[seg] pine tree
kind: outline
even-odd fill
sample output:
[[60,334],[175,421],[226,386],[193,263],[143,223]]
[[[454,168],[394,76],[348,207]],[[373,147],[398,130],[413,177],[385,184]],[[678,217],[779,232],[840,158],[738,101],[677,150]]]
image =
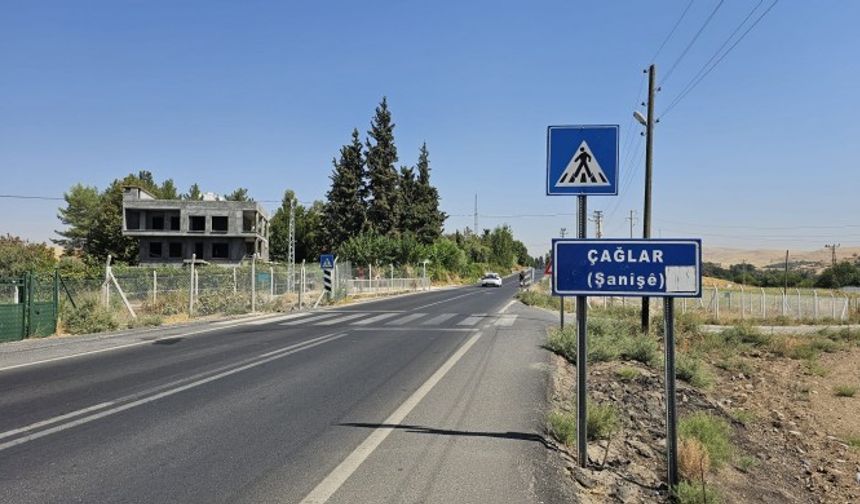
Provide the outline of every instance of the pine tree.
[[399,224],[399,228],[402,233],[408,233],[417,235],[421,227],[422,222],[421,217],[421,210],[416,200],[419,196],[417,183],[413,168],[402,166],[400,172],[398,191],[398,198],[402,203]]
[[429,152],[425,142],[420,148],[417,166],[418,173],[413,196],[410,197],[411,206],[415,209],[416,219],[414,230],[418,239],[424,243],[431,243],[438,239],[442,233],[444,222],[447,217],[445,213],[439,210],[439,192],[430,182]]
[[67,208],[60,208],[57,216],[63,225],[68,227],[64,230],[55,232],[63,239],[53,240],[57,244],[63,246],[66,254],[74,255],[83,251],[86,243],[88,234],[93,227],[100,210],[101,202],[101,196],[97,188],[93,186],[84,186],[76,183],[64,196]]
[[393,133],[394,125],[391,120],[391,116],[385,96],[376,110],[368,136],[366,158],[367,166],[369,199],[367,211],[367,218],[369,226],[372,230],[380,234],[389,234],[397,231],[400,209],[398,204],[397,189],[399,176],[394,166],[398,159]]
[[360,234],[366,225],[366,205],[365,201],[367,189],[365,185],[365,164],[363,156],[363,149],[358,130],[354,129],[352,133],[352,142],[341,147],[339,159],[333,160],[334,169],[331,177],[331,187],[327,194],[327,203],[324,210],[326,218],[329,245],[334,246],[347,240],[351,237]]
[[181,199],[188,200],[202,200],[202,192],[199,187],[198,183],[193,183],[189,189],[189,192],[183,195]]
[[231,193],[224,195],[224,199],[228,201],[253,202],[253,198],[249,197],[247,189],[240,187],[235,190]]
[[158,192],[158,197],[162,199],[172,200],[179,199],[178,191],[172,179],[166,179],[162,184]]

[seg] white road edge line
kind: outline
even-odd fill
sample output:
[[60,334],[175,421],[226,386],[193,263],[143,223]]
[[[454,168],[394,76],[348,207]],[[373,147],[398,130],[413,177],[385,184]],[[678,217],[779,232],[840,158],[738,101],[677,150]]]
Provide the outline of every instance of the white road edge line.
[[160,341],[186,337],[209,332],[237,327],[248,324],[245,320],[233,324],[214,327],[209,327],[194,331],[171,335],[167,335],[149,340],[145,340],[109,347],[73,354],[66,355],[30,362],[12,365],[4,367],[0,367],[0,372],[52,362],[70,359],[83,356],[107,352],[115,350],[154,343]]
[[517,300],[516,299],[512,299],[501,309],[497,312],[500,314],[502,314],[506,312],[509,307],[516,303]]
[[380,427],[376,429],[305,497],[299,504],[323,504],[332,496],[390,434],[395,429],[391,426],[400,424],[405,418],[477,341],[481,336],[483,332],[477,331],[429,378],[383,422],[388,427]]
[[[227,370],[205,378],[133,401],[47,429],[0,444],[0,451],[58,432],[84,424],[145,404],[173,395],[261,365],[344,337],[348,333],[338,333],[324,336],[296,344],[271,352],[260,355],[266,357],[238,367]],[[102,407],[105,403],[69,413],[11,431],[0,433],[0,438],[36,428],[40,426],[55,423],[60,420]],[[109,403],[121,402],[121,400],[116,400]]]

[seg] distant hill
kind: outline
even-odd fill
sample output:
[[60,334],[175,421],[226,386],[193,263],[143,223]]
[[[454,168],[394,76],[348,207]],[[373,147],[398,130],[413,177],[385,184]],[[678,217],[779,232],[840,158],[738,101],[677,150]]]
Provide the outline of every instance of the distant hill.
[[[703,247],[703,261],[717,263],[725,267],[734,264],[747,263],[759,267],[782,263],[785,259],[785,250],[773,249],[741,249],[718,247]],[[790,250],[789,259],[791,263],[808,263],[808,266],[818,269],[822,269],[830,264],[831,258],[831,252],[822,246],[821,249],[811,250]],[[855,255],[860,255],[860,247],[840,247],[837,251],[838,260],[848,259]]]

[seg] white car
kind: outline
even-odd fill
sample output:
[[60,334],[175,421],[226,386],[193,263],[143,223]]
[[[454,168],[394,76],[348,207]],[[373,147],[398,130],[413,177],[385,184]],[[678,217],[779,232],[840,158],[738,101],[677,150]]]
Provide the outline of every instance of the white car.
[[502,279],[499,274],[495,273],[487,273],[482,277],[480,285],[483,287],[502,287]]

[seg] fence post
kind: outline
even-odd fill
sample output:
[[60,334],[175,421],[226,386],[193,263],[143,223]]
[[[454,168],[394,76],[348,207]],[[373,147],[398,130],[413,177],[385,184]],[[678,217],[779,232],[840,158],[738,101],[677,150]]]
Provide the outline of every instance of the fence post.
[[682,298],[682,313],[685,314],[686,314],[687,306],[687,298]]
[[256,260],[257,256],[256,252],[252,255],[251,270],[251,312],[254,313],[256,312]]
[[391,271],[391,280],[389,288],[389,293],[392,293],[394,290],[394,268],[393,264],[390,265]]
[[801,300],[801,296],[799,288],[796,288],[797,304],[798,304],[797,309],[798,320],[802,320],[802,311]]
[[766,319],[766,295],[764,289],[765,288],[760,288],[761,292],[761,307],[762,319]]
[[157,301],[157,270],[153,269],[152,288],[152,301],[154,305]]
[[195,276],[195,272],[196,254],[192,254],[190,270],[189,298],[189,317],[193,316],[194,300]]
[[741,319],[744,320],[745,318],[745,313],[744,292],[744,288],[742,284],[740,287],[740,299],[741,315]]
[[714,286],[714,299],[713,297],[714,305],[714,310],[715,318],[718,322],[720,317],[719,310],[719,290],[717,286]]
[[846,319],[847,315],[848,307],[849,303],[849,299],[846,295],[845,300],[845,301],[841,315],[840,320],[843,321]]
[[817,321],[818,317],[818,299],[817,290],[813,290],[813,319]]
[[110,304],[110,292],[111,262],[112,256],[108,254],[106,262],[105,271],[105,275],[103,287],[103,292],[104,304],[105,308],[109,308]]
[[303,299],[305,287],[305,260],[303,260],[300,271],[300,282],[298,296],[298,300],[299,310],[303,310]]
[[783,291],[782,296],[782,303],[781,314],[784,318],[786,316],[787,308],[787,295],[785,291]]
[[233,294],[236,295],[237,293],[237,270],[238,266],[234,266],[233,269],[232,273],[233,285]]
[[830,293],[831,301],[831,319],[834,320],[836,319],[835,308],[835,295],[833,291],[831,289]]
[[275,290],[274,285],[275,276],[274,278],[274,270],[272,266],[270,266],[270,298],[274,297]]

